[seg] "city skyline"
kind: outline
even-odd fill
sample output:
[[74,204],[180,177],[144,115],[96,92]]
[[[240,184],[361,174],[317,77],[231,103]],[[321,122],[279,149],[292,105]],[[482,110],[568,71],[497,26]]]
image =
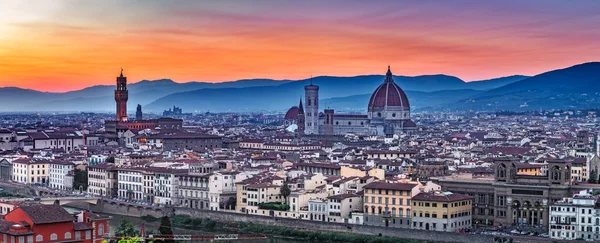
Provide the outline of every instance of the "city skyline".
[[600,30],[594,27],[600,25],[600,3],[595,1],[579,1],[575,4],[567,4],[561,1],[518,1],[484,2],[452,1],[421,3],[405,1],[379,1],[375,2],[353,1],[287,1],[283,3],[272,1],[245,2],[241,1],[200,2],[132,1],[104,1],[95,3],[71,1],[8,1],[0,14],[0,87],[11,86],[47,91],[70,91],[90,86],[112,84],[122,66],[130,80],[170,78],[177,82],[220,82],[251,78],[300,79],[323,75],[336,76],[350,76],[380,73],[390,64],[398,75],[448,74],[469,81],[487,79],[516,74],[531,75],[584,62],[597,61],[600,54]]

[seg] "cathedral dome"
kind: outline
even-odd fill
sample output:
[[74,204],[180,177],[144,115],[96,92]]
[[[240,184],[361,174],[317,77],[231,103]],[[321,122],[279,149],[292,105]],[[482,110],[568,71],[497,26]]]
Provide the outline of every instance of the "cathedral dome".
[[292,106],[286,113],[284,119],[287,120],[297,120],[298,116],[298,112],[299,110],[297,106]]
[[401,107],[405,109],[410,109],[409,101],[405,93],[394,81],[389,66],[386,74],[386,78],[383,84],[380,85],[373,93],[369,101],[368,108],[369,111],[373,111],[375,107],[376,108],[397,107]]

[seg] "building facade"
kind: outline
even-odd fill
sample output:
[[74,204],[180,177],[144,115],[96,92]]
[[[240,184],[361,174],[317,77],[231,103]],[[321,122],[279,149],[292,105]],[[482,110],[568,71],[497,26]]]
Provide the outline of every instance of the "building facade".
[[412,198],[412,221],[411,228],[414,229],[450,232],[455,232],[463,230],[470,229],[472,224],[472,197],[465,195],[452,193],[434,192],[422,192]]
[[586,185],[572,185],[571,180],[571,165],[569,161],[553,160],[548,162],[548,171],[546,176],[518,175],[517,170],[519,161],[509,158],[496,158],[494,165],[495,174],[494,178],[455,178],[451,176],[431,179],[436,183],[440,185],[442,190],[473,196],[473,223],[477,225],[515,225],[522,224],[549,227],[549,205],[566,197],[580,190],[586,189]]
[[364,191],[363,201],[364,213],[364,224],[368,225],[403,228],[410,228],[411,204],[411,200],[413,196],[419,193],[419,189],[417,184],[400,183],[372,182],[363,187]]
[[66,183],[70,180],[67,179],[69,173],[73,171],[76,165],[68,161],[58,160],[53,160],[48,162],[49,180],[49,187],[60,190],[73,190],[72,180],[70,186]]
[[[416,129],[416,124],[411,120],[410,107],[409,101],[405,93],[394,81],[389,66],[383,83],[374,91],[369,101],[367,114],[335,114],[334,109],[327,109],[320,113],[319,110],[319,86],[311,84],[304,87],[305,93],[304,126],[304,135],[342,135],[347,134],[389,136],[394,134],[409,133]],[[286,114],[287,119],[293,117],[287,115],[291,112],[298,111],[298,107],[292,107]]]
[[600,240],[600,204],[599,197],[591,195],[586,190],[581,193],[577,194],[572,197],[563,199],[553,203],[550,207],[550,215],[549,234],[551,238],[563,240],[574,240],[579,239],[591,241],[596,241]]
[[48,171],[48,160],[38,159],[24,158],[22,159],[17,159],[12,162],[13,176],[13,181],[20,183],[27,184],[40,184],[47,185],[49,180]]

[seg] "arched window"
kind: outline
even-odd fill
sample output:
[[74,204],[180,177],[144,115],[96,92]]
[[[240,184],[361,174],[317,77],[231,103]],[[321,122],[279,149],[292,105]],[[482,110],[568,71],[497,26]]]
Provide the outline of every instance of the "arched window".
[[39,242],[43,242],[43,235],[39,234],[41,235],[37,235],[36,237],[36,241]]
[[51,233],[50,240],[57,240],[57,235],[58,234],[54,233],[52,235]]
[[70,239],[71,237],[71,233],[70,232],[66,232],[64,236],[65,239]]

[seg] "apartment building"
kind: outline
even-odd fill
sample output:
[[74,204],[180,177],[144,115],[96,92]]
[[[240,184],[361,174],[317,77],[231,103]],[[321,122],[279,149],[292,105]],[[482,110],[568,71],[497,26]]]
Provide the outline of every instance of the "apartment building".
[[88,193],[98,196],[116,197],[118,194],[118,172],[113,164],[107,163],[88,166]]
[[340,194],[336,195],[327,197],[327,208],[328,212],[327,216],[328,222],[344,223],[348,223],[352,220],[354,220],[354,222],[358,222],[362,221],[360,217],[356,219],[352,219],[352,213],[355,212],[362,212],[362,208],[361,208],[363,204],[361,196],[354,194]]
[[373,182],[364,186],[363,206],[364,208],[364,224],[369,225],[403,228],[410,228],[411,202],[412,197],[421,192],[418,184],[402,183]]
[[118,178],[118,190],[117,197],[125,199],[135,201],[144,200],[144,196],[143,187],[144,189],[143,181],[144,171],[140,168],[117,168]]
[[215,172],[209,175],[208,190],[208,195],[209,205],[208,209],[218,211],[221,209],[230,209],[233,203],[236,199],[236,188],[235,183],[240,182],[248,178],[248,173],[232,172],[222,171],[220,172]]
[[[72,162],[60,160],[50,160],[48,162],[49,186],[52,188],[62,190],[73,190],[73,181],[68,178],[69,173],[74,170],[75,166]],[[70,181],[70,186],[69,184]]]
[[472,220],[472,205],[473,197],[466,195],[447,192],[422,192],[412,197],[412,222],[411,229],[451,232],[455,232],[471,228]]
[[182,175],[177,175],[176,177],[177,189],[175,197],[178,205],[189,208],[202,209],[209,208],[208,189],[209,175],[198,175],[184,174]]
[[569,198],[564,198],[550,205],[549,220],[549,231],[550,237],[554,239],[567,240],[584,239],[582,240],[596,241],[600,240],[600,200],[598,196],[594,196],[585,191],[584,191]]
[[49,180],[48,171],[48,160],[42,159],[22,158],[11,161],[13,162],[12,171],[13,181],[20,183],[27,184],[42,184],[47,185]]

